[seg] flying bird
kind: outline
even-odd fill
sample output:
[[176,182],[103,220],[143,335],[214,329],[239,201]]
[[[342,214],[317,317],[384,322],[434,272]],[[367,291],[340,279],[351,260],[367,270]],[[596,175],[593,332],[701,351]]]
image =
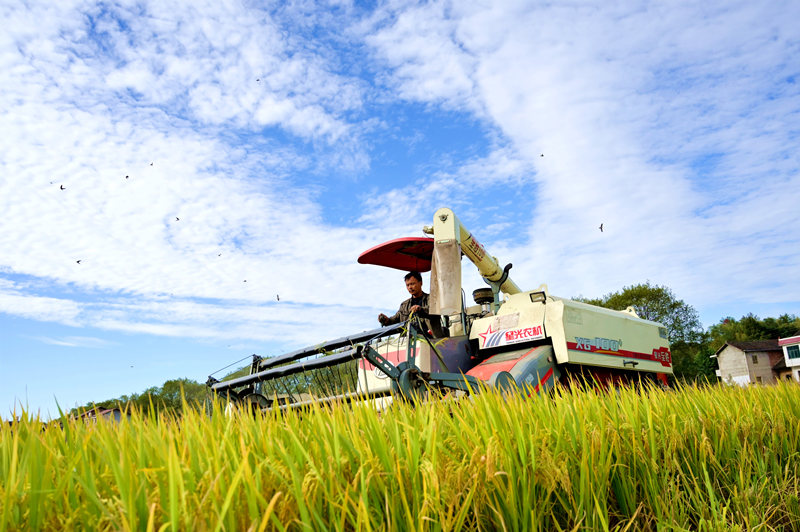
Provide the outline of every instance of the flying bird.
[[150,166],[153,166],[154,163],[152,162],[151,161]]
[[276,296],[277,301],[280,301],[280,297],[281,296],[277,295]]
[[180,220],[179,217],[176,216],[176,221],[179,221]]
[[77,260],[76,263],[79,264],[81,263],[81,260]]
[[247,283],[245,282],[247,282],[246,278],[243,282]]
[[599,227],[600,231],[603,232],[603,223],[601,223]]
[[62,190],[66,190],[65,189],[64,185],[60,185],[60,189]]
[[129,177],[129,175],[126,175],[125,178],[128,179]]
[[544,156],[543,152],[541,155],[540,153],[540,157],[544,157]]

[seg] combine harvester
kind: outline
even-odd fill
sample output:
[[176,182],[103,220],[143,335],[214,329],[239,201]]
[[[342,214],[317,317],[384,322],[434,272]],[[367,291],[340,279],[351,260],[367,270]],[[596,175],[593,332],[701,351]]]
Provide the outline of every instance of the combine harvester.
[[[532,395],[548,391],[559,383],[569,385],[575,381],[601,387],[644,381],[665,384],[672,368],[667,332],[663,325],[639,318],[632,308],[616,311],[550,295],[545,284],[532,291],[522,291],[509,277],[510,264],[502,268],[447,207],[436,211],[432,226],[422,230],[434,238],[399,238],[374,247],[360,255],[359,263],[380,265],[407,271],[431,271],[429,321],[413,316],[408,322],[368,331],[271,358],[253,357],[248,374],[220,381],[210,376],[207,385],[216,393],[234,402],[261,409],[298,407],[314,403],[373,399],[382,407],[395,396],[412,401],[424,399],[431,390],[473,393],[485,386]],[[468,257],[490,287],[473,291],[475,305],[467,307],[461,284],[461,255]]]

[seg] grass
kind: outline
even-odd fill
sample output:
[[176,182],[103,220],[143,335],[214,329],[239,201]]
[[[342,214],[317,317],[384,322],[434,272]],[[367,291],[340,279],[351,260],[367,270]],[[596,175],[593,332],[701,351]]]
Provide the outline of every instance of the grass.
[[381,415],[365,407],[318,408],[300,412],[224,415],[220,407],[210,416],[190,410],[181,418],[134,413],[120,423],[102,422],[91,424],[65,419],[45,427],[29,416],[0,430],[0,531],[27,529],[176,530],[793,530],[800,529],[800,421],[800,385],[782,384],[765,388],[689,387],[673,391],[564,392],[548,398],[527,399],[486,394],[459,401],[438,401],[416,406],[398,405]]

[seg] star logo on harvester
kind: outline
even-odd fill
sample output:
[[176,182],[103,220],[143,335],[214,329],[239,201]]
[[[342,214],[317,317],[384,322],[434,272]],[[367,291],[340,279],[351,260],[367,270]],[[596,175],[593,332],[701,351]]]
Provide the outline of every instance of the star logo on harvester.
[[491,323],[489,327],[484,333],[479,333],[478,335],[482,340],[482,347],[488,347],[490,343],[496,345],[497,342],[492,342],[496,337],[499,330],[493,330]]
[[486,332],[477,334],[482,340],[482,344],[484,344],[485,346],[486,341],[486,337],[492,333],[493,332],[491,323],[490,325]]

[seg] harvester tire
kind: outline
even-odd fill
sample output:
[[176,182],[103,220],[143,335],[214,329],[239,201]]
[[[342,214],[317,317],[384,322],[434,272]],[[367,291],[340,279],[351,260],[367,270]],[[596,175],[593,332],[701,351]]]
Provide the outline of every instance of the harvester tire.
[[242,403],[248,407],[253,413],[269,408],[272,402],[263,395],[256,393],[251,393],[246,395],[242,399]]
[[426,390],[426,382],[422,377],[416,367],[402,369],[399,377],[396,382],[397,390],[401,399],[410,403],[414,404],[422,399],[423,395]]
[[504,395],[506,395],[518,389],[517,383],[511,373],[504,371],[500,371],[491,375],[487,382],[490,388],[497,389]]

